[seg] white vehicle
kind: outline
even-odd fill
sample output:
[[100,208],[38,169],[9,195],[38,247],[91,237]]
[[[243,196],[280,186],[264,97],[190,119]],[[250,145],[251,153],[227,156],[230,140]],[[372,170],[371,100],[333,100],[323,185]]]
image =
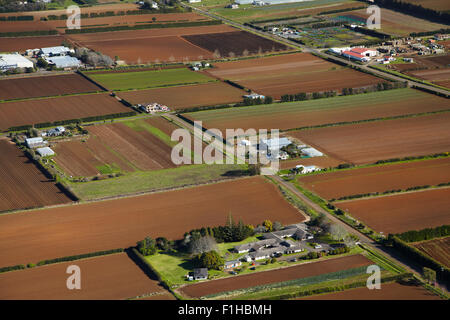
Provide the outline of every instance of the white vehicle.
[[316,244],[314,248],[316,249],[320,249],[323,247],[319,244],[317,244],[317,246]]

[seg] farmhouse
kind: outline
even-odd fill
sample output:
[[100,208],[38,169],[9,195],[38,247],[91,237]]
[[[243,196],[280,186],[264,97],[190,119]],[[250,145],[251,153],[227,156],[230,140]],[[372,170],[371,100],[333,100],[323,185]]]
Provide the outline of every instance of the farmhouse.
[[322,170],[318,167],[314,165],[306,166],[301,165],[297,165],[296,168],[297,169],[303,168],[301,173],[309,173],[317,171],[318,171]]
[[206,280],[208,277],[208,269],[206,268],[196,268],[195,270],[194,268],[193,279],[196,280]]
[[11,69],[20,68],[32,68],[34,67],[33,62],[27,59],[21,55],[19,54],[0,54],[0,71],[6,71]]
[[39,55],[46,57],[58,56],[62,56],[67,54],[72,51],[71,50],[70,48],[63,46],[58,46],[54,47],[51,47],[41,48]]
[[159,112],[163,112],[170,111],[170,109],[165,105],[164,105],[154,102],[155,103],[151,103],[143,105],[139,104],[138,107],[143,111],[149,113]]
[[34,148],[43,147],[47,145],[47,142],[42,139],[44,138],[40,137],[35,137],[37,138],[27,138],[26,141],[26,145],[30,148]]
[[65,128],[62,126],[58,126],[58,127],[51,129],[46,132],[43,133],[43,136],[58,136],[64,133],[65,132]]
[[226,261],[224,264],[224,270],[230,270],[234,268],[238,267],[242,265],[242,262],[239,260],[233,260],[229,261]]
[[55,154],[55,153],[51,148],[47,147],[44,147],[36,149],[36,152],[42,157],[51,156]]

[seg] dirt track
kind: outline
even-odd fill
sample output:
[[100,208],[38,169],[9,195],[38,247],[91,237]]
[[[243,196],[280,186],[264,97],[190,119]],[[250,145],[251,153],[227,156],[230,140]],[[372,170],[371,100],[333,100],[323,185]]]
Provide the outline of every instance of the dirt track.
[[[157,281],[151,279],[124,253],[110,255],[63,263],[6,273],[0,275],[0,299],[4,300],[17,299],[33,300],[37,299],[50,300],[64,300],[95,299],[110,300],[125,299],[156,292],[167,292]],[[66,282],[70,274],[65,273],[68,265],[76,265],[80,267],[81,275],[81,290],[67,290]]]
[[54,182],[49,181],[29,160],[15,145],[6,140],[0,139],[0,211],[25,208],[45,206],[70,202],[70,200],[55,186]]
[[372,261],[361,255],[353,255],[326,260],[318,262],[314,262],[270,271],[258,272],[251,274],[226,278],[186,286],[179,290],[191,297],[199,297],[212,294],[240,289],[261,285],[291,280],[302,278],[310,277],[322,274],[335,272],[348,269],[355,268],[372,264]]
[[386,235],[390,233],[400,233],[412,230],[416,230],[450,224],[450,212],[448,209],[450,205],[450,188],[444,188],[440,189],[434,189],[380,197],[339,202],[335,205],[351,214],[350,215],[362,222],[376,231],[382,232]]
[[305,176],[303,176],[298,179],[301,184],[326,199],[337,198],[344,196],[374,192],[382,192],[397,189],[405,189],[409,187],[428,185],[436,185],[440,183],[450,182],[450,158],[437,159],[420,161],[407,163],[391,164],[380,166],[327,173]]
[[240,218],[245,223],[256,225],[267,219],[285,224],[297,223],[306,220],[302,214],[283,199],[277,187],[262,177],[253,177],[186,189],[98,202],[0,216],[0,266],[6,266],[77,254],[131,246],[148,235],[154,238],[164,236],[170,239],[179,239],[189,230],[205,226],[215,226],[224,224],[230,213],[237,222]]

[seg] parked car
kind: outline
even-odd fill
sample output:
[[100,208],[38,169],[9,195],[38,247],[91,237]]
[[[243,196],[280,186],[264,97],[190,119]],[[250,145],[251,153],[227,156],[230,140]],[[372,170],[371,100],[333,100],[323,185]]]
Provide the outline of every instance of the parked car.
[[318,244],[316,244],[314,248],[317,249],[321,249],[322,247],[322,245]]

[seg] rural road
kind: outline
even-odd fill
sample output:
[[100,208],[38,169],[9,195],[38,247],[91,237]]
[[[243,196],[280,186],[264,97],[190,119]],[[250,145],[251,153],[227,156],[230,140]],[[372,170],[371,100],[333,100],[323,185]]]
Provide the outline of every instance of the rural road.
[[[347,232],[356,236],[360,239],[360,242],[375,251],[381,251],[382,255],[386,256],[409,272],[413,273],[420,277],[422,269],[420,265],[405,257],[399,255],[399,253],[389,248],[383,246],[377,243],[373,240],[329,213],[302,193],[292,184],[284,180],[279,175],[275,175],[271,177],[292,192],[306,204],[317,212],[325,215],[333,222],[343,227]],[[442,290],[449,291],[445,284],[439,283],[438,284]]]
[[303,45],[282,37],[273,34],[258,30],[234,21],[212,13],[186,4],[187,3],[180,2],[183,6],[191,8],[199,13],[214,19],[219,20],[234,27],[274,40],[303,51],[313,53],[319,56],[346,64],[347,66],[351,66],[359,68],[365,71],[391,80],[407,82],[409,86],[414,86],[450,96],[450,91],[438,88],[400,77],[395,75],[371,68],[366,65],[363,65],[352,62],[347,59],[332,55],[320,50]]

